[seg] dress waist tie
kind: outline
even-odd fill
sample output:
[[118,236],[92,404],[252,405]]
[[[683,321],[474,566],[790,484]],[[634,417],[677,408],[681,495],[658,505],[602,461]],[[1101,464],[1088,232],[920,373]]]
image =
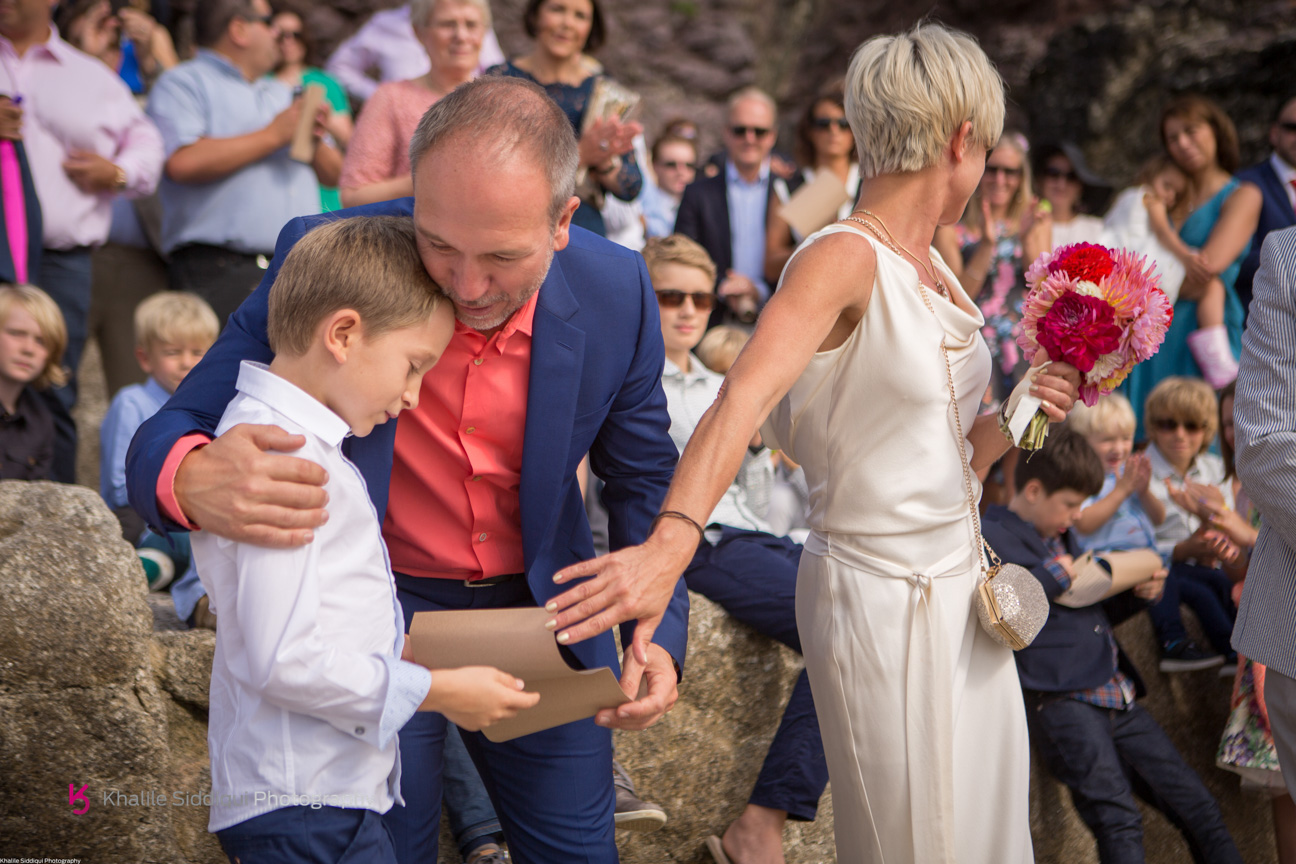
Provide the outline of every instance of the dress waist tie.
[[932,590],[932,580],[964,575],[975,562],[970,548],[960,547],[930,567],[925,573],[915,573],[889,561],[871,556],[847,544],[842,536],[812,530],[803,547],[812,554],[833,558],[850,567],[883,577],[903,579],[911,586],[906,613],[910,625],[905,675],[905,741],[914,861],[937,864],[954,864],[953,749],[953,674],[949,634],[942,633],[937,612],[937,596]]

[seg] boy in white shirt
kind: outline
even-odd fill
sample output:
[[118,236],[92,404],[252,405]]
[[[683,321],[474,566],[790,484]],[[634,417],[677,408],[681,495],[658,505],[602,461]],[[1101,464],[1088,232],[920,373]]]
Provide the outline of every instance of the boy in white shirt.
[[243,361],[234,398],[224,412],[217,435],[240,423],[273,424],[307,439],[297,454],[326,468],[330,517],[307,546],[286,550],[257,547],[198,532],[192,543],[201,579],[220,618],[211,683],[209,743],[213,789],[210,823],[230,860],[288,862],[397,861],[381,815],[401,800],[397,732],[416,710],[437,710],[462,727],[473,731],[534,704],[539,696],[522,692],[523,682],[496,669],[480,667],[433,671],[408,661],[402,616],[378,519],[360,472],[342,453],[346,435],[362,436],[417,403],[423,376],[439,359],[453,333],[453,307],[428,276],[418,256],[412,222],[404,217],[339,219],[310,232],[288,254],[269,296],[268,337],[276,356],[270,366]]

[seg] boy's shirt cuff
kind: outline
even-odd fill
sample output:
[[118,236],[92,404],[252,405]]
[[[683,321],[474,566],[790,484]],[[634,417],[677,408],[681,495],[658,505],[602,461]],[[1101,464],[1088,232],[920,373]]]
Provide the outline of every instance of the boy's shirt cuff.
[[389,668],[389,682],[379,725],[377,745],[382,750],[416,712],[426,698],[431,685],[432,672],[423,666],[394,657],[384,655],[382,659]]
[[183,436],[174,444],[163,465],[159,475],[155,495],[161,515],[188,530],[200,530],[200,526],[188,519],[183,512],[174,491],[174,482],[178,468],[184,457],[194,450],[211,442],[211,436],[200,432],[194,432]]
[[1060,556],[1045,560],[1042,565],[1055,580],[1061,588],[1063,593],[1071,588],[1072,578],[1060,560]]

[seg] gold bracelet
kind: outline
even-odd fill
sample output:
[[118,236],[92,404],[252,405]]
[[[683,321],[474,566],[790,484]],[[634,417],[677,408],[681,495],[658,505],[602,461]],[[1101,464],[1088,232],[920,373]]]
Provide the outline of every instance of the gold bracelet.
[[686,522],[696,529],[699,535],[699,542],[705,541],[705,536],[703,527],[691,517],[679,511],[670,510],[660,511],[650,524],[650,534],[655,530],[660,521],[664,518],[675,518]]

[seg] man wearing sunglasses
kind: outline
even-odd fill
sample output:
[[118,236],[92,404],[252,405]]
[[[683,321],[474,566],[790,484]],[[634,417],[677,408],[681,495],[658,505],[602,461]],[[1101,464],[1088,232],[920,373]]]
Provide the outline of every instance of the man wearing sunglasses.
[[1252,285],[1260,263],[1260,250],[1265,237],[1271,232],[1296,224],[1296,95],[1284,100],[1270,127],[1269,138],[1273,151],[1268,159],[1240,172],[1237,178],[1255,184],[1262,192],[1262,208],[1248,256],[1243,260],[1235,288],[1245,311],[1249,307],[1252,296]]
[[731,320],[751,325],[772,290],[763,279],[767,207],[771,191],[770,155],[776,138],[777,109],[772,97],[757,88],[749,86],[730,96],[723,138],[726,158],[722,170],[713,177],[702,177],[685,188],[674,230],[700,243],[718,267],[717,293],[723,302],[711,315],[711,325]]
[[[292,218],[320,212],[319,185],[336,186],[342,155],[329,143],[319,142],[310,165],[291,160],[288,151],[303,105],[286,84],[268,77],[281,56],[268,0],[210,0],[199,5],[194,21],[198,55],[163,74],[151,92],[148,112],[162,133],[167,157],[159,191],[163,208],[162,251],[170,257],[170,288],[194,292],[209,302],[222,323],[253,291],[265,273],[281,227]],[[322,136],[329,109],[321,105],[315,124],[316,137]]]

